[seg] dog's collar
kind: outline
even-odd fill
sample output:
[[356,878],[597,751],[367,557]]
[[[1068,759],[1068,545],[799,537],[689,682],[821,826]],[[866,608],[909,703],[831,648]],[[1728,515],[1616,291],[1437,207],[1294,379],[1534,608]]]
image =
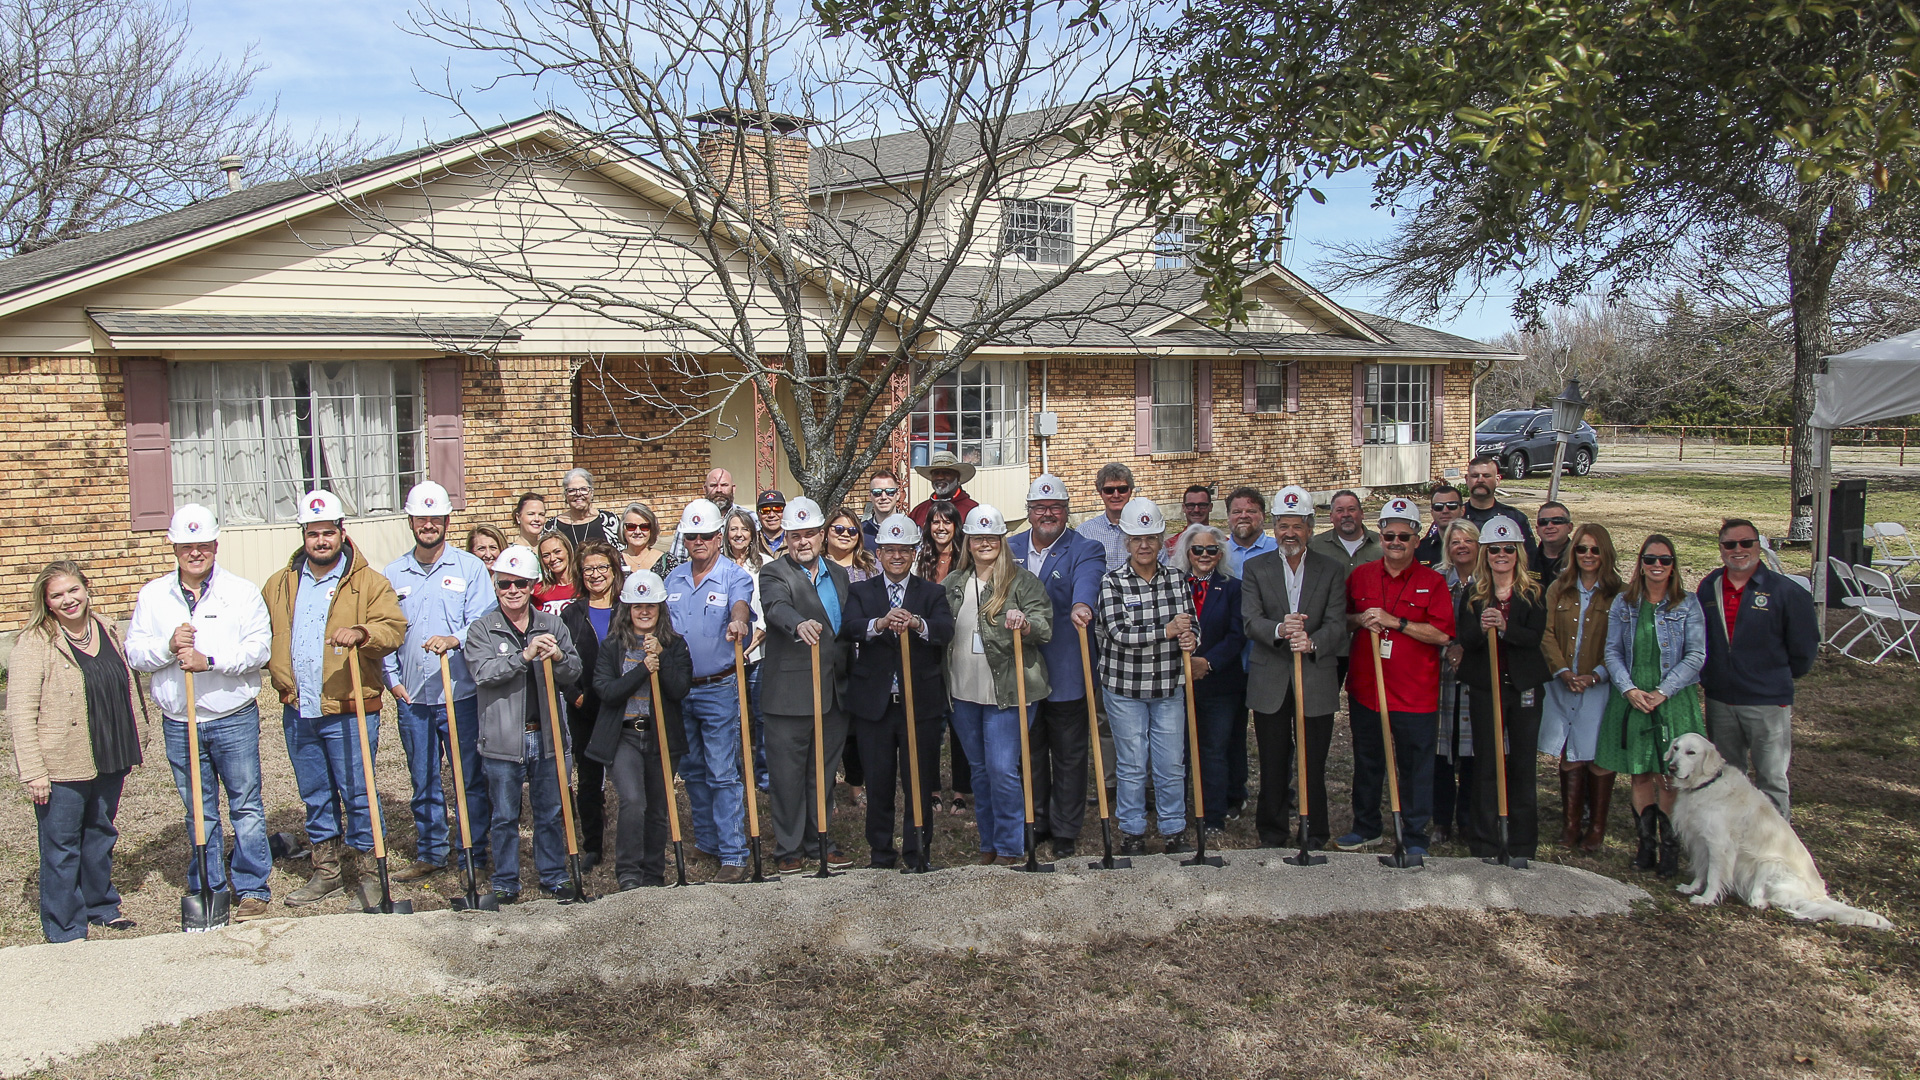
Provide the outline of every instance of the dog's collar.
[[1705,789],[1718,781],[1725,772],[1724,766],[1716,772],[1713,777],[1689,790],[1696,793]]

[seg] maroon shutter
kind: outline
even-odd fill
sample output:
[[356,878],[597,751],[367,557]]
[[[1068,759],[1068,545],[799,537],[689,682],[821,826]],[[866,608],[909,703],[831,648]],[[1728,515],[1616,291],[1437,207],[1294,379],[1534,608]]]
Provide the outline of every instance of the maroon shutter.
[[1442,444],[1444,437],[1444,408],[1445,402],[1444,387],[1445,365],[1435,365],[1431,370],[1432,375],[1430,443],[1436,446]]
[[131,528],[135,530],[164,530],[169,526],[174,507],[171,471],[169,377],[167,361],[151,358],[134,358],[121,361],[125,397]]
[[425,427],[427,440],[427,477],[445,487],[455,509],[465,509],[462,386],[464,361],[460,356],[429,359],[423,366]]
[[1259,361],[1250,359],[1243,361],[1242,368],[1243,394],[1243,413],[1252,414],[1257,411],[1257,368]]
[[1212,379],[1212,360],[1202,359],[1196,362],[1197,391],[1195,415],[1196,419],[1195,448],[1197,452],[1210,452],[1213,448],[1213,415],[1214,397]]
[[1367,365],[1356,363],[1353,368],[1352,413],[1352,445],[1356,447],[1363,446],[1365,441],[1364,418]]
[[1301,360],[1295,360],[1285,366],[1285,408],[1287,412],[1294,413],[1300,411]]
[[1152,410],[1153,396],[1151,359],[1142,357],[1135,360],[1135,455],[1149,455],[1152,451]]

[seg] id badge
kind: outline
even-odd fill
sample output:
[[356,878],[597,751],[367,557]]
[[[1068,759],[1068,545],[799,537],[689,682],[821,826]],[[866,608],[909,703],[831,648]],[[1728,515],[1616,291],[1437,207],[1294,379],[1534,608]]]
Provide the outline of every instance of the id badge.
[[972,652],[975,654],[983,654],[984,650],[983,639],[977,631],[972,634]]
[[1522,692],[1520,699],[1520,705],[1524,708],[1533,706],[1536,699],[1536,691],[1533,689],[1529,689]]
[[1382,637],[1379,649],[1379,654],[1382,659],[1391,659],[1394,642],[1391,637]]

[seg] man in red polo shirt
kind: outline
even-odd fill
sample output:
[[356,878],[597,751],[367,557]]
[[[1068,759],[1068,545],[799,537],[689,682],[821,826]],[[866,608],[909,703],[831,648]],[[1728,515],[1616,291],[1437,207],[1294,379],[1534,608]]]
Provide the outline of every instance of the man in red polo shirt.
[[1409,855],[1425,855],[1432,804],[1440,651],[1453,639],[1455,624],[1451,593],[1442,575],[1414,561],[1422,521],[1418,506],[1410,498],[1391,498],[1378,516],[1383,558],[1354,566],[1347,576],[1347,622],[1353,633],[1347,686],[1354,757],[1354,830],[1334,841],[1341,850],[1359,850],[1379,843],[1382,833],[1381,803],[1385,776],[1385,759],[1370,631],[1378,631],[1396,763],[1405,843]]

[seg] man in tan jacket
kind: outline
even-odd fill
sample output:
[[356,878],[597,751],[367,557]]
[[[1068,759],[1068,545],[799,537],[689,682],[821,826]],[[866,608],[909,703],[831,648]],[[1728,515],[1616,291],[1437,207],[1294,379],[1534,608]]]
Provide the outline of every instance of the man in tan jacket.
[[[377,719],[381,705],[380,661],[404,641],[406,621],[390,584],[350,543],[343,528],[344,508],[332,493],[322,490],[304,494],[296,517],[303,530],[303,546],[286,568],[273,574],[262,591],[274,631],[268,667],[271,683],[282,699],[285,742],[305,809],[314,870],[309,882],[286,897],[290,907],[314,903],[343,888],[342,858],[373,849],[354,707],[354,686],[346,649],[358,649],[363,707],[376,718],[368,733],[370,750],[377,751]],[[338,807],[347,807],[343,828]]]

